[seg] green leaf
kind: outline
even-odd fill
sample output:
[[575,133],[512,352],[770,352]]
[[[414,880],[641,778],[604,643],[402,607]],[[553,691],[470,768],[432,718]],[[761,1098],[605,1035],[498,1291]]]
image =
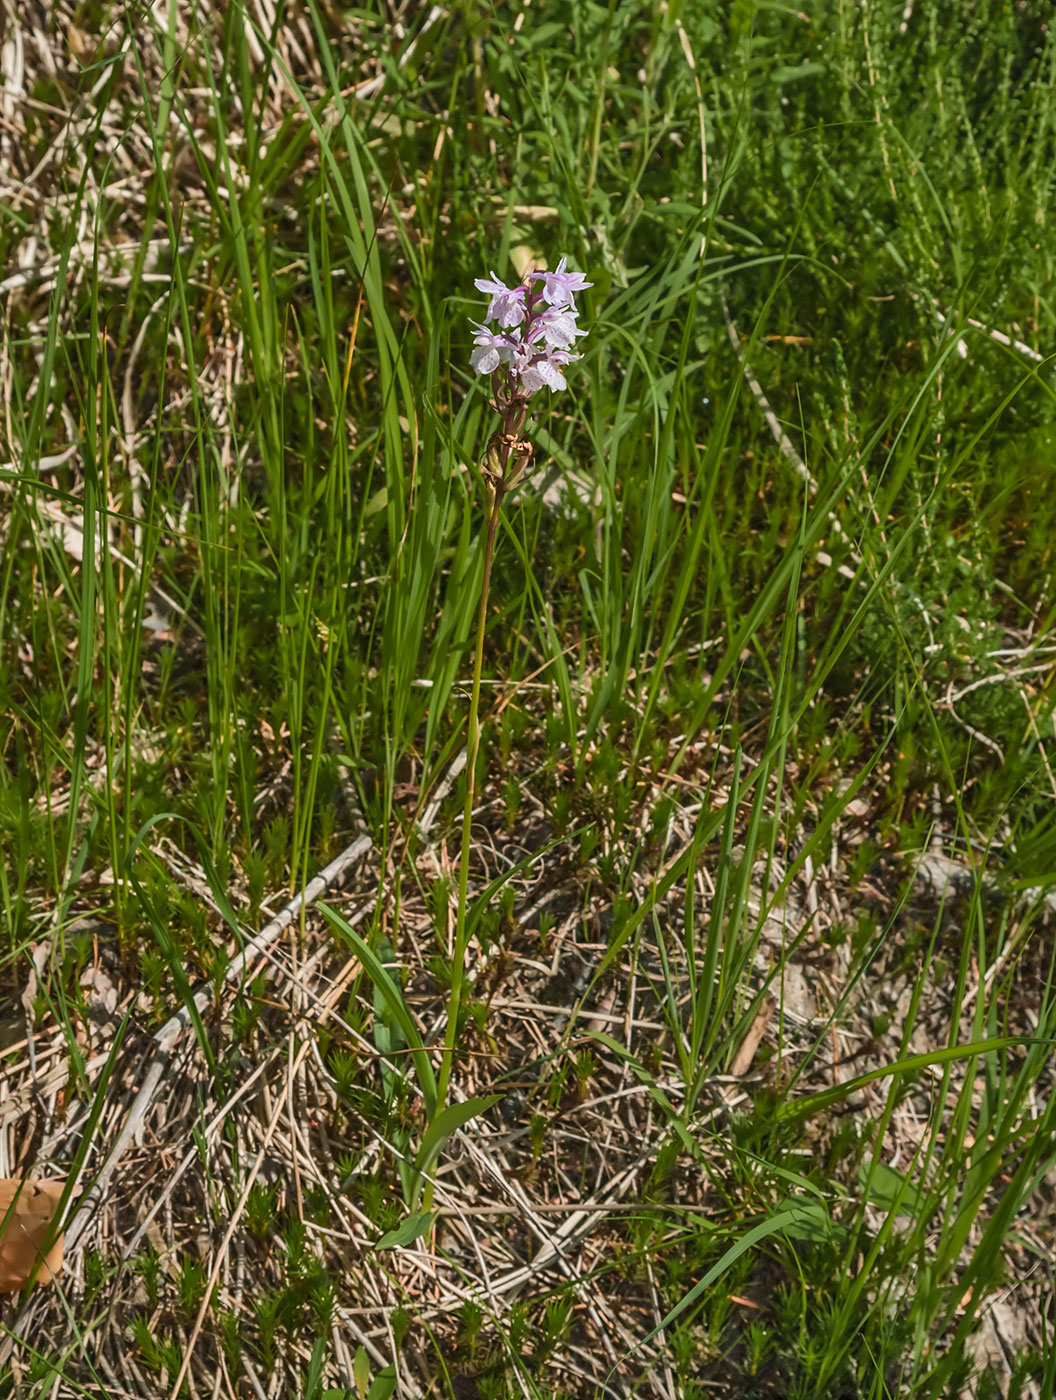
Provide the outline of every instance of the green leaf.
[[324,1364],[325,1342],[321,1339],[317,1339],[313,1347],[304,1393],[304,1400],[314,1400],[320,1381]]
[[387,507],[388,499],[388,492],[387,487],[382,487],[370,497],[366,505],[364,511],[364,519],[369,519],[374,515],[379,513]]
[[790,1238],[821,1242],[832,1239],[833,1233],[833,1223],[830,1219],[824,1201],[812,1199],[796,1203],[795,1208],[788,1213],[794,1217],[785,1227],[783,1232]]
[[318,907],[338,934],[351,944],[375,986],[385,1000],[409,1047],[425,1105],[427,1116],[431,1119],[435,1111],[437,1095],[436,1082],[431,1063],[418,1028],[403,999],[401,991],[376,953],[347,922],[324,902],[320,902]]
[[860,1167],[859,1176],[862,1187],[877,1206],[889,1213],[896,1209],[897,1213],[915,1218],[919,1215],[922,1203],[921,1193],[912,1183],[907,1181],[905,1174],[886,1164],[879,1162],[863,1162]]
[[[374,1021],[373,1030],[374,1041],[377,1049],[386,1060],[406,1048],[407,1043],[399,1024],[381,988],[375,982],[373,990]],[[391,968],[395,970],[391,975],[395,985],[399,988],[397,958],[390,941],[383,936],[378,942],[376,950],[379,961],[387,969]],[[391,1102],[398,1076],[396,1071],[383,1062],[381,1067],[382,1077],[386,1087],[387,1100]]]
[[1012,1036],[1003,1036],[912,1055],[891,1065],[882,1067],[797,1101],[786,1102],[777,1109],[776,1118],[784,1122],[798,1121],[822,1110],[855,1093],[865,1085],[886,1077],[923,1070],[943,1064],[1013,1047],[1045,1042],[1037,1038]]
[[379,1372],[370,1388],[367,1400],[389,1400],[396,1388],[396,1374],[394,1366],[388,1365]]
[[[374,1247],[378,1250],[390,1249],[409,1245],[429,1231],[432,1227],[435,1217],[434,1212],[412,1212],[394,1229],[384,1234]],[[357,1371],[357,1384],[359,1383]]]
[[[792,1199],[786,1202],[784,1208],[751,1229],[726,1251],[720,1259],[658,1324],[621,1359],[621,1364],[668,1327],[684,1312],[739,1258],[758,1243],[775,1234],[782,1233],[802,1238],[817,1238],[802,1231],[818,1228],[818,1202]],[[610,1379],[617,1369],[615,1366],[606,1379]]]
[[353,1360],[353,1378],[361,1400],[365,1400],[370,1382],[370,1360],[365,1348],[362,1346],[358,1347]]
[[784,84],[819,75],[827,71],[827,64],[819,62],[810,62],[798,65],[780,65],[774,69],[771,76],[774,82]]
[[416,1161],[416,1167],[419,1172],[427,1172],[446,1140],[463,1125],[487,1110],[503,1097],[499,1093],[451,1104],[442,1110],[431,1123],[423,1138]]

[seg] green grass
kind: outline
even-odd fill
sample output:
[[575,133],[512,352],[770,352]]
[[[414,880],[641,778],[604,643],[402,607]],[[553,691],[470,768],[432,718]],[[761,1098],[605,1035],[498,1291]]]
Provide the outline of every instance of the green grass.
[[[1056,58],[1049,6],[1033,1],[789,7],[751,1],[513,6],[125,5],[88,1],[7,21],[25,70],[3,129],[0,386],[0,884],[5,930],[0,1172],[103,1170],[156,1031],[203,986],[214,993],[165,1072],[162,1104],[114,1169],[62,1286],[5,1308],[0,1393],[16,1395],[453,1396],[1045,1396],[1056,1393],[1052,1261],[1056,633],[1053,374]],[[503,506],[486,633],[465,968],[452,968],[470,673],[483,560],[481,454],[495,423],[468,366],[475,277],[565,255],[586,273],[584,359],[533,419],[537,474]],[[364,830],[371,851],[223,991],[239,948]]]

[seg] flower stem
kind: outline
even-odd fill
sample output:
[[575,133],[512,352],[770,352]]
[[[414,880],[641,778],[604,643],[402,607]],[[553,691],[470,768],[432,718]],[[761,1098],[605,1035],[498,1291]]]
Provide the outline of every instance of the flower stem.
[[[483,577],[478,612],[476,644],[468,725],[465,791],[457,913],[445,1042],[437,1083],[436,1114],[445,1107],[458,1029],[468,939],[467,912],[472,813],[475,795],[475,775],[480,739],[479,707],[485,630],[493,555],[502,502],[503,488],[501,481],[488,485],[488,503]],[[431,1187],[426,1191],[431,1199]]]

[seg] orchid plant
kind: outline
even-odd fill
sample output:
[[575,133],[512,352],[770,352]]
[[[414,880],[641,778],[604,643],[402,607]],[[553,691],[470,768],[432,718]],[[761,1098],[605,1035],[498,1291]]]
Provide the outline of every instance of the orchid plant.
[[484,570],[478,609],[476,645],[467,735],[466,776],[456,928],[444,1053],[437,1081],[437,1111],[444,1109],[456,1039],[468,943],[467,904],[472,812],[475,794],[475,773],[480,741],[479,708],[484,639],[493,555],[503,496],[526,478],[532,467],[532,447],[524,436],[531,398],[543,389],[566,389],[565,367],[582,357],[573,352],[576,341],[586,333],[578,326],[574,294],[593,285],[580,273],[567,270],[567,259],[562,256],[555,271],[531,271],[519,285],[510,288],[495,275],[475,280],[476,288],[490,297],[483,323],[470,320],[475,333],[470,363],[474,372],[491,377],[491,406],[503,422],[490,439],[480,468],[487,492]]

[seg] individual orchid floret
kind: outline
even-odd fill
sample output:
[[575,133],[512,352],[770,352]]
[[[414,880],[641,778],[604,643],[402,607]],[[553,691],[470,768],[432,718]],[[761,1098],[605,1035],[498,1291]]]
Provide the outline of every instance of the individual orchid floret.
[[518,343],[506,334],[491,331],[487,326],[470,321],[475,330],[474,342],[475,348],[471,354],[470,360],[471,366],[476,373],[491,374],[502,362],[508,364]]
[[551,348],[567,350],[574,344],[576,337],[586,333],[577,326],[575,309],[568,307],[548,306],[534,319],[531,336],[533,342],[541,338]]
[[572,304],[573,293],[591,287],[593,283],[586,281],[583,273],[565,271],[567,259],[562,256],[555,271],[539,271],[530,274],[531,279],[543,281],[543,299],[551,306],[568,306]]
[[509,289],[492,271],[490,279],[475,279],[474,285],[479,290],[488,294],[490,298],[486,319],[495,319],[502,328],[511,328],[520,324],[524,319],[526,311],[525,302],[526,287],[522,285]]
[[523,367],[520,373],[520,383],[523,391],[530,396],[545,386],[555,391],[567,389],[567,383],[560,367],[581,358],[566,351],[554,350],[547,355],[534,359]]

